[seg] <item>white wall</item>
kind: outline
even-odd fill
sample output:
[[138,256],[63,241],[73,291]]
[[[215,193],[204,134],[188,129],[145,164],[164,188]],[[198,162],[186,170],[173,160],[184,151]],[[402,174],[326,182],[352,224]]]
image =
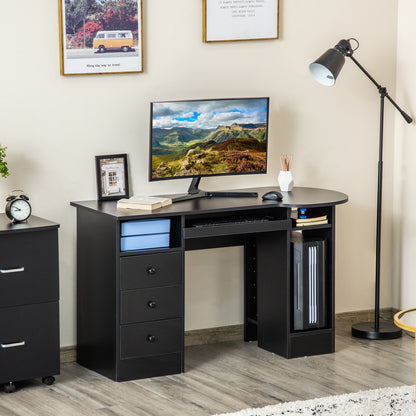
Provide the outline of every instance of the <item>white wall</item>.
[[[226,97],[271,96],[269,174],[262,176],[202,179],[201,188],[222,189],[276,184],[280,153],[292,153],[294,157],[293,172],[296,184],[339,190],[349,195],[349,203],[337,209],[336,292],[337,312],[373,308],[376,184],[378,141],[378,92],[352,62],[347,62],[335,88],[325,88],[315,83],[308,74],[308,64],[344,37],[357,37],[361,45],[355,56],[394,96],[396,63],[397,0],[338,0],[335,8],[332,0],[280,0],[280,40],[202,44],[202,0],[144,0],[144,74],[78,76],[64,77],[59,75],[58,3],[41,0],[36,2],[24,1],[24,14],[21,2],[5,2],[0,19],[0,34],[14,42],[3,42],[1,47],[0,144],[8,146],[8,160],[12,176],[0,180],[0,197],[4,199],[11,189],[22,189],[30,196],[34,214],[60,223],[61,345],[75,345],[75,314],[76,262],[75,209],[69,206],[70,201],[96,198],[94,155],[128,152],[132,190],[135,194],[177,192],[186,191],[189,181],[149,183],[147,179],[149,102],[156,100]],[[186,253],[187,304],[186,327],[190,329],[238,323],[242,320],[241,280],[243,271],[241,248],[229,248],[227,256],[220,250]],[[394,301],[391,295],[393,132],[393,110],[387,107],[385,163],[382,306],[390,306]],[[215,298],[220,291],[229,302],[218,315]],[[113,103],[124,103],[108,113],[107,109]],[[20,27],[33,30],[16,30],[16,15]]]
[[[395,230],[394,237],[395,241],[394,262],[395,278],[400,283],[398,292],[399,296],[399,307],[403,309],[415,307],[416,302],[415,256],[416,250],[416,218],[414,214],[416,203],[416,189],[414,179],[416,175],[416,165],[414,159],[416,148],[416,138],[415,121],[409,126],[397,113],[396,118],[395,145],[394,218]],[[416,12],[416,3],[411,0],[400,0],[398,11],[398,42],[397,65],[397,90],[398,102],[405,110],[409,109],[415,111],[416,105],[416,80],[414,74],[414,69],[416,65],[416,29],[413,17]],[[415,114],[410,113],[414,119]]]

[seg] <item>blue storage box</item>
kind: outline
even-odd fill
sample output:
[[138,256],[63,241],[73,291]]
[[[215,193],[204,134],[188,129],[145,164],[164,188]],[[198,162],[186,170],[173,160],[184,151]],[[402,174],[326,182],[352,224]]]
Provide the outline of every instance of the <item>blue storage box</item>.
[[120,248],[121,252],[138,250],[162,248],[167,248],[170,244],[170,219],[151,219],[147,220],[138,220],[126,221],[121,223],[121,231]]
[[161,234],[156,234],[138,235],[125,237],[121,237],[121,243],[120,248],[122,252],[127,251],[140,250],[147,249],[164,248],[169,247],[170,239],[170,233],[163,233]]
[[128,221],[122,222],[121,227],[121,237],[127,236],[149,234],[153,234],[170,233],[170,219],[150,219],[148,220],[138,220]]

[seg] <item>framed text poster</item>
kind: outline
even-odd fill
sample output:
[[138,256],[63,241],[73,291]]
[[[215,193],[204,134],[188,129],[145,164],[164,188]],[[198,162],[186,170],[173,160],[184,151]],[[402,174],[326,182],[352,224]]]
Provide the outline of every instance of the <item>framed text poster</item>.
[[227,41],[248,40],[273,39],[278,39],[278,22],[279,0],[203,0],[203,42]]
[[60,35],[61,57],[61,75],[142,72],[143,43],[142,36],[142,0],[59,0]]

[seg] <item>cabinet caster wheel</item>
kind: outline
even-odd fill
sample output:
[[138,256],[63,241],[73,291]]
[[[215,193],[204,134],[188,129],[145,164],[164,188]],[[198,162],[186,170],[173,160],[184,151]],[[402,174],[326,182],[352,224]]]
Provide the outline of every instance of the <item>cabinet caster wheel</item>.
[[16,389],[16,387],[14,383],[13,382],[9,382],[9,383],[4,385],[4,392],[7,393],[13,393]]
[[55,378],[52,376],[48,376],[46,377],[42,377],[42,383],[45,383],[43,384],[50,386],[48,385],[52,385],[55,381]]

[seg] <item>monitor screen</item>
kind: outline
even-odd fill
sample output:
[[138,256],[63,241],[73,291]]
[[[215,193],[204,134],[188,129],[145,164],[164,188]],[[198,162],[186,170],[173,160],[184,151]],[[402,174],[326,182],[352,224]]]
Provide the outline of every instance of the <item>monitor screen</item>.
[[150,152],[150,180],[158,180],[185,177],[200,177],[205,176],[262,173],[266,173],[267,157],[269,98],[242,98],[237,99],[218,99],[160,102],[151,103]]

